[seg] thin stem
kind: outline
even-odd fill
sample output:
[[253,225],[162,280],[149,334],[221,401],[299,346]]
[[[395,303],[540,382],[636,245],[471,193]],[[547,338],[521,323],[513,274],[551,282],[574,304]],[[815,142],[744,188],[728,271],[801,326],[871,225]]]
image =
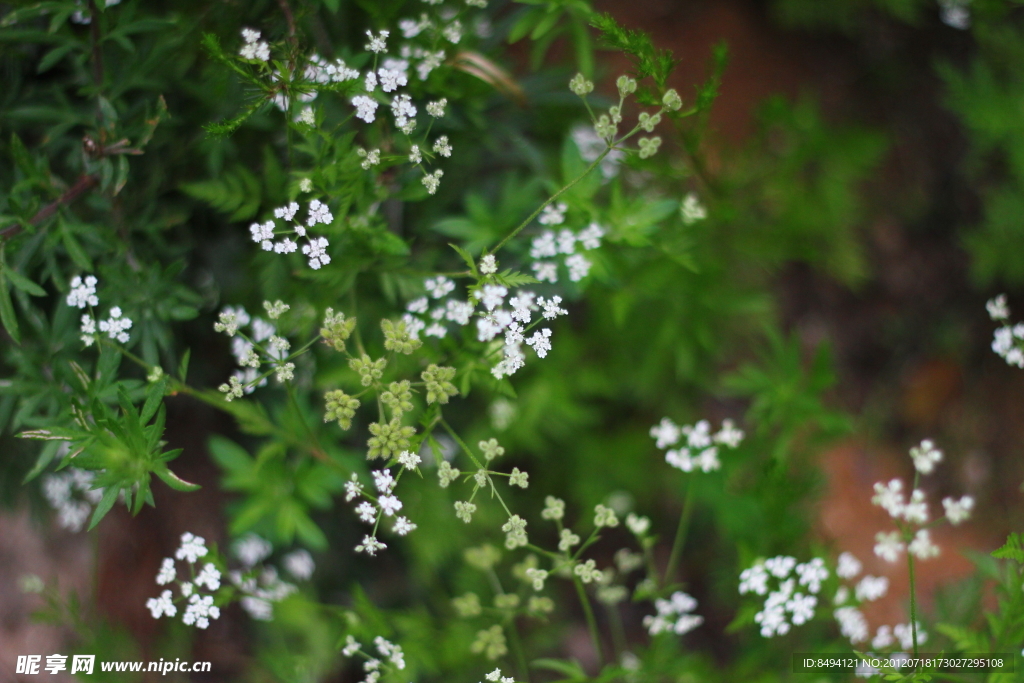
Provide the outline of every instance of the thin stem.
[[[76,182],[57,199],[40,209],[29,221],[31,225],[36,226],[55,214],[62,205],[69,204],[99,184],[99,177],[95,175],[83,175],[78,178]],[[0,240],[6,240],[14,237],[23,231],[23,226],[16,223],[0,229]]]
[[680,519],[664,576],[663,583],[667,584],[675,573],[687,535],[693,508],[692,483],[692,479],[687,479],[684,504]]
[[90,34],[92,48],[93,78],[97,97],[99,97],[102,90],[104,70],[102,51],[102,42],[100,32],[100,13],[96,4],[95,0],[89,0],[89,9],[91,21]]
[[914,658],[918,656],[917,614],[916,604],[915,581],[915,566],[913,553],[907,552],[909,571],[910,593],[910,601],[911,613],[910,615]]
[[611,626],[612,639],[616,657],[616,661],[620,661],[623,653],[626,651],[628,646],[621,615],[617,606],[613,604],[606,605],[606,611],[608,615]]
[[524,650],[518,630],[514,613],[509,618],[509,627],[510,639],[513,651],[515,655],[519,672],[519,680],[529,683],[529,672]]
[[581,603],[598,660],[600,666],[603,668],[604,660],[600,643],[600,638],[596,620],[592,609],[581,581],[577,576],[573,576],[573,582],[575,586]]

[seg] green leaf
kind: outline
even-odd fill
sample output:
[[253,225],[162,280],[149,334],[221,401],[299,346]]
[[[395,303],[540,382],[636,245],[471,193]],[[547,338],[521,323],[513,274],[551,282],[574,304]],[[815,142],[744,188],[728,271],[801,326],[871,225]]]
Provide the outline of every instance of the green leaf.
[[453,243],[449,243],[452,249],[454,249],[467,265],[475,277],[476,275],[476,264],[471,254],[461,247]]
[[46,295],[46,291],[41,287],[27,278],[19,274],[8,266],[3,266],[3,271],[4,275],[14,286],[32,296],[41,297]]
[[78,47],[77,42],[68,42],[52,49],[40,60],[36,70],[36,74],[41,74],[47,71],[62,60],[70,51]]
[[254,463],[247,451],[237,444],[224,437],[215,435],[210,438],[209,443],[210,452],[216,462],[223,468],[232,472],[246,471],[252,468]]
[[165,466],[159,466],[152,471],[170,487],[178,491],[187,492],[191,492],[201,489],[200,485],[188,482],[182,479]]
[[182,191],[193,197],[204,201],[216,209],[229,215],[230,220],[246,220],[256,215],[262,199],[262,189],[260,180],[251,172],[240,165],[234,169],[223,172],[219,178],[199,182],[185,183],[179,187]]
[[74,235],[69,223],[61,221],[61,235],[62,241],[71,259],[82,269],[88,271],[94,270],[91,259],[84,250]]
[[564,660],[549,658],[542,658],[531,661],[531,668],[553,671],[567,676],[569,680],[586,680],[587,676],[579,662],[575,660]]
[[88,530],[92,530],[112,508],[117,499],[121,487],[115,486],[108,486],[104,491],[103,495],[93,514],[89,525]]
[[16,344],[20,344],[20,336],[18,324],[10,296],[7,280],[3,272],[0,272],[0,320],[9,335]]

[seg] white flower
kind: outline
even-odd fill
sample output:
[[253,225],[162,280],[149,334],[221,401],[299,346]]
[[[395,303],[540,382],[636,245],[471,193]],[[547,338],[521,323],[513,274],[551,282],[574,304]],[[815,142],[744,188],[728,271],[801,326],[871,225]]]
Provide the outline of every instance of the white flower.
[[879,557],[889,562],[895,562],[898,558],[900,553],[904,551],[906,546],[901,539],[899,532],[878,532],[876,535],[876,544],[874,547],[874,553]]
[[426,80],[431,72],[442,64],[446,56],[444,50],[434,51],[435,52],[425,51],[417,55],[421,60],[417,67],[417,74],[421,80]]
[[311,577],[315,568],[315,563],[312,557],[308,551],[301,549],[288,554],[284,557],[283,562],[285,568],[291,576],[300,581],[307,580]]
[[177,609],[172,600],[172,594],[170,590],[165,590],[159,598],[152,598],[147,601],[146,608],[150,610],[153,618],[157,619],[165,614],[170,617],[176,616]]
[[320,223],[325,224],[330,224],[333,220],[333,216],[326,204],[325,204],[314,198],[310,203],[308,210],[308,217],[306,223],[310,228]]
[[682,635],[694,629],[703,623],[703,616],[691,614],[697,605],[697,601],[688,594],[681,592],[675,592],[669,600],[659,599],[655,601],[656,615],[647,615],[642,622],[652,636],[663,632],[672,631],[678,635]]
[[473,303],[469,301],[465,302],[454,300],[450,300],[446,302],[445,317],[449,320],[463,326],[469,323],[469,321],[475,307]]
[[990,318],[994,321],[1002,321],[1009,318],[1010,312],[1007,303],[1007,298],[1005,294],[1001,294],[986,303],[986,308]]
[[376,509],[369,501],[363,501],[354,509],[362,521],[366,523],[373,523],[376,517]]
[[359,95],[352,98],[351,102],[356,108],[356,117],[370,123],[375,120],[375,113],[378,107],[378,103],[371,97],[364,95]]
[[417,528],[417,524],[410,522],[405,516],[400,516],[396,518],[391,530],[397,535],[404,536]]
[[929,529],[919,529],[916,533],[914,538],[908,546],[907,550],[919,559],[923,560],[939,556],[940,548],[931,541]]
[[915,467],[921,474],[930,474],[934,469],[935,464],[941,461],[943,455],[941,450],[937,449],[932,441],[926,439],[921,442],[919,446],[910,449],[910,453]]
[[361,644],[356,641],[353,636],[349,635],[346,638],[346,644],[342,651],[346,657],[350,657],[361,649]]
[[526,341],[527,345],[531,346],[539,358],[544,358],[552,348],[550,338],[552,333],[550,329],[545,328],[537,331]]
[[392,473],[386,469],[377,470],[372,473],[377,491],[383,494],[389,494],[393,490],[395,483]]
[[371,556],[375,556],[377,552],[388,547],[380,541],[374,536],[365,535],[362,544],[355,547],[355,552],[364,552]]
[[407,75],[404,70],[400,70],[384,68],[380,68],[378,71],[381,87],[384,92],[392,92],[401,86],[407,85]]
[[[493,274],[497,272],[497,262],[495,256],[492,254],[485,254],[480,260],[479,269],[482,274]],[[436,144],[435,146],[435,152],[436,150]]]
[[540,281],[545,281],[553,283],[557,283],[558,278],[557,271],[557,262],[549,261],[536,261],[530,264],[536,278]]
[[451,43],[456,44],[460,42],[462,35],[462,25],[458,20],[454,20],[442,31],[442,35]]
[[885,577],[876,577],[868,575],[862,578],[855,588],[855,594],[858,600],[863,601],[873,601],[882,597],[886,594],[889,586],[889,580]]
[[302,247],[302,253],[309,257],[309,265],[312,269],[316,270],[320,269],[322,265],[328,265],[331,261],[330,256],[326,253],[326,249],[329,245],[328,239],[320,236],[319,238],[311,239],[310,242]]
[[80,308],[81,309],[87,306],[98,306],[99,302],[96,292],[96,288],[98,281],[96,277],[89,275],[83,278],[78,276],[74,277],[71,281],[71,291],[68,295],[66,301],[68,306]]
[[629,513],[626,518],[626,525],[632,533],[638,536],[642,536],[650,529],[650,519],[645,516],[639,516],[633,513]]
[[904,513],[903,483],[898,479],[893,479],[888,484],[878,483],[874,484],[875,495],[870,502],[881,507],[887,511],[892,518],[901,518]]
[[744,432],[736,427],[731,419],[725,419],[722,423],[719,431],[712,437],[714,442],[733,448],[737,448],[744,438]]
[[951,524],[957,525],[969,518],[974,505],[974,499],[970,496],[965,495],[958,501],[950,497],[944,498],[942,502],[946,516]]
[[560,307],[562,298],[556,295],[549,299],[542,297],[537,298],[537,302],[543,309],[542,314],[545,319],[553,319],[561,315],[567,315],[567,310]]
[[195,536],[190,532],[186,532],[181,537],[181,544],[175,555],[176,559],[188,561],[190,564],[194,564],[199,557],[207,556],[208,550],[205,545],[205,539],[201,537]]
[[209,595],[200,597],[198,594],[193,594],[189,600],[189,604],[183,617],[183,622],[187,625],[195,625],[197,628],[204,629],[208,628],[210,618],[215,619],[219,618],[220,614],[219,608],[213,605],[213,597]]
[[353,473],[349,481],[348,480],[345,485],[346,497],[346,502],[350,502],[363,493],[363,487],[359,482],[356,474]]
[[297,122],[311,126],[315,126],[315,114],[311,106],[305,106],[296,119]]
[[156,583],[159,585],[165,585],[175,579],[177,575],[174,560],[171,558],[164,558],[156,579]]
[[572,254],[565,259],[565,263],[569,271],[569,277],[571,281],[578,282],[588,275],[590,269],[592,264],[587,258],[580,254]]
[[804,595],[800,593],[796,593],[785,603],[785,609],[791,613],[791,617],[793,625],[801,625],[814,617],[814,610],[817,604],[817,598],[812,595]]
[[274,224],[273,220],[262,224],[258,223],[252,223],[250,227],[251,236],[254,242],[258,242],[265,251],[273,250]]
[[409,451],[402,451],[398,457],[399,464],[408,469],[416,469],[421,462],[420,456]]
[[506,287],[498,285],[485,285],[481,292],[477,292],[477,296],[481,301],[488,311],[492,311],[499,306],[501,306],[508,291]]
[[706,218],[707,214],[706,210],[700,202],[695,193],[691,192],[685,197],[680,209],[683,222],[686,225],[691,225]]
[[564,517],[565,505],[565,501],[552,496],[547,496],[545,500],[545,507],[542,511],[541,515],[543,519],[552,520],[559,520]]
[[892,632],[892,628],[887,625],[883,625],[878,628],[876,635],[871,641],[872,647],[879,651],[887,648],[895,642]]
[[455,286],[454,282],[448,278],[443,276],[438,276],[435,278],[427,278],[424,285],[430,296],[436,299],[440,299],[454,290]]
[[928,510],[924,492],[919,489],[915,489],[912,493],[909,501],[903,509],[903,518],[909,522],[917,524],[925,524],[928,520]]
[[[909,650],[913,647],[913,630],[909,624],[898,624],[893,629],[893,634],[900,642],[902,649]],[[921,625],[917,623],[917,639],[919,644],[926,642],[927,638],[927,633],[923,630]]]
[[428,194],[432,195],[436,193],[440,183],[440,179],[443,175],[443,170],[437,168],[433,173],[429,173],[424,176],[421,182],[427,190]]
[[855,644],[867,640],[869,633],[867,622],[862,612],[854,607],[847,606],[836,609],[833,614],[840,627],[841,634]]
[[120,307],[114,306],[110,312],[110,317],[106,320],[99,321],[98,326],[99,330],[108,333],[109,339],[114,339],[121,343],[127,343],[130,338],[126,330],[130,329],[133,325],[133,321],[126,317],[122,317],[122,312]]
[[194,581],[196,585],[201,586],[205,585],[210,591],[215,591],[219,589],[221,581],[221,572],[211,563],[207,563]]
[[533,239],[531,243],[530,256],[533,259],[539,259],[547,257],[553,257],[557,255],[557,242],[555,232],[548,230]]
[[841,578],[849,579],[859,574],[862,568],[862,564],[855,556],[848,552],[844,552],[839,555],[836,573]]
[[797,563],[795,557],[785,556],[776,556],[765,561],[764,565],[767,570],[774,576],[781,579],[786,578],[795,567]]
[[565,219],[565,214],[568,208],[567,204],[560,202],[556,204],[549,204],[545,206],[540,217],[538,218],[538,222],[543,225],[559,225],[563,223]]
[[578,238],[579,243],[587,250],[598,248],[600,245],[600,241],[606,232],[605,229],[596,223],[592,223],[579,233]]
[[262,598],[251,596],[245,596],[240,601],[240,605],[249,615],[252,619],[260,621],[271,621],[273,618],[273,607],[270,601]]
[[357,155],[364,159],[361,163],[361,167],[366,170],[380,163],[380,149],[375,149],[368,151],[361,148],[357,148]]
[[829,572],[821,558],[814,558],[810,561],[796,566],[796,571],[799,578],[798,583],[807,587],[810,592],[815,594],[819,592],[821,586],[821,582],[828,578]]
[[422,159],[422,154],[420,150],[418,145],[412,145],[410,149],[409,162],[413,164],[417,164],[421,163]]
[[238,540],[234,545],[234,553],[245,567],[251,567],[264,559],[270,555],[272,551],[272,546],[269,542],[255,534],[250,533]]
[[741,595],[751,592],[761,595],[765,595],[768,591],[767,584],[769,575],[763,563],[758,563],[742,571],[740,575],[739,591]]
[[370,29],[365,32],[369,39],[368,43],[364,45],[364,49],[378,54],[386,51],[386,41],[390,33],[388,30],[381,30],[377,36],[374,36]]
[[383,513],[387,516],[394,516],[398,510],[402,509],[403,505],[401,501],[394,495],[388,495],[379,497],[378,502]]
[[429,115],[436,118],[440,118],[444,116],[447,103],[447,98],[443,98],[440,100],[428,103],[426,107],[426,110]]
[[440,136],[435,142],[433,146],[433,151],[443,157],[449,158],[453,152],[447,136]]

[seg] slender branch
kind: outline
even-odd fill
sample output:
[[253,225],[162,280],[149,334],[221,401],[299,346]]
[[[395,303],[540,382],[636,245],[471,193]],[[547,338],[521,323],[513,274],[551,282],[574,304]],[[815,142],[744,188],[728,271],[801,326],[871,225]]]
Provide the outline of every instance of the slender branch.
[[583,608],[585,617],[598,660],[599,666],[603,668],[604,660],[600,642],[600,637],[596,620],[591,606],[581,581],[578,577],[574,575],[573,581]]
[[278,0],[278,4],[285,18],[288,29],[288,41],[293,48],[296,46],[296,26],[294,16],[287,0]]
[[911,615],[910,615],[914,657],[917,658],[918,654],[917,612],[916,606],[915,579],[915,566],[913,553],[909,552],[907,553],[909,568],[910,598]]
[[688,478],[686,488],[684,505],[664,576],[663,583],[667,584],[672,577],[677,567],[685,541],[693,509],[692,483],[692,478]]
[[[45,206],[36,213],[29,222],[34,226],[38,225],[56,213],[60,206],[70,203],[99,184],[99,179],[98,175],[83,175],[67,190],[56,200]],[[22,224],[13,224],[0,229],[0,240],[5,240],[13,238],[22,232],[24,228]]]

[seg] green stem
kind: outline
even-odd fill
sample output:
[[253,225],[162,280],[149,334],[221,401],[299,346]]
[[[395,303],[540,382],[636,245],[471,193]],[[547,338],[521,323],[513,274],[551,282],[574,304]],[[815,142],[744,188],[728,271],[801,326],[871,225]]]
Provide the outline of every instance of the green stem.
[[675,573],[686,538],[693,508],[692,483],[692,479],[687,479],[684,504],[680,519],[664,576],[663,583],[667,584]]
[[616,661],[621,661],[622,654],[627,650],[627,641],[621,615],[617,605],[606,605],[606,609],[611,627],[612,639],[616,657]]
[[914,557],[912,553],[907,553],[909,569],[910,597],[910,604],[911,612],[910,616],[911,624],[913,647],[913,652],[915,659],[918,655],[917,616],[915,586],[915,568]]
[[574,576],[573,581],[579,598],[581,603],[600,667],[604,667],[604,659],[600,643],[600,637],[595,617],[582,583],[578,577]]
[[524,650],[518,630],[514,613],[509,618],[509,625],[510,641],[516,658],[519,676],[519,680],[529,683],[529,672]]

